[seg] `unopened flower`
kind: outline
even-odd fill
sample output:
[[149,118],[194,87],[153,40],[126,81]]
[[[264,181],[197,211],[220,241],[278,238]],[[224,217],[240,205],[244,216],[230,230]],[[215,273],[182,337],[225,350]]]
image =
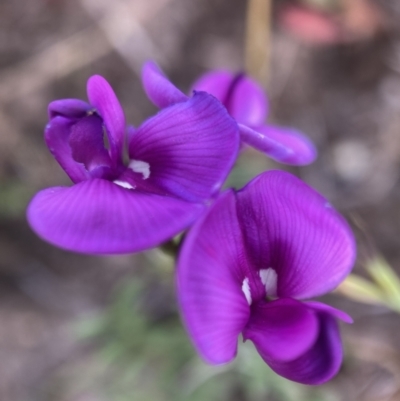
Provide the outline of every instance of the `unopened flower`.
[[[40,191],[30,203],[27,213],[29,223],[39,236],[52,243],[63,248],[84,253],[121,253],[138,251],[158,245],[183,230],[195,220],[206,206],[209,199],[217,194],[236,158],[239,145],[239,137],[236,124],[217,100],[202,91],[189,100],[167,108],[145,122],[137,129],[126,129],[124,113],[110,85],[101,76],[94,76],[89,79],[87,88],[89,104],[81,100],[69,99],[54,101],[49,106],[50,121],[45,130],[45,140],[52,154],[74,183],[73,187],[56,187]],[[126,142],[129,160],[123,161],[123,149]]]
[[[261,87],[253,80],[244,74],[236,74],[226,71],[211,71],[198,79],[193,86],[194,91],[204,91],[213,95],[221,101],[233,118],[237,121],[243,142],[265,153],[275,160],[286,164],[299,165],[309,164],[315,160],[317,153],[313,143],[305,136],[296,129],[265,124],[268,110],[268,101]],[[142,77],[145,90],[150,100],[157,106],[161,108],[186,100],[188,97],[172,84],[154,62],[148,62],[144,65]]]
[[243,189],[237,192],[229,190],[222,194],[209,211],[192,228],[185,239],[178,262],[177,282],[179,302],[183,318],[196,349],[205,361],[212,364],[219,364],[231,361],[236,355],[239,334],[253,342],[261,357],[274,371],[288,379],[306,384],[319,384],[328,380],[336,374],[342,362],[342,348],[337,319],[351,322],[351,318],[343,312],[315,301],[299,301],[324,294],[336,287],[350,271],[355,259],[355,243],[348,225],[323,197],[294,176],[282,171],[271,171],[259,175]]

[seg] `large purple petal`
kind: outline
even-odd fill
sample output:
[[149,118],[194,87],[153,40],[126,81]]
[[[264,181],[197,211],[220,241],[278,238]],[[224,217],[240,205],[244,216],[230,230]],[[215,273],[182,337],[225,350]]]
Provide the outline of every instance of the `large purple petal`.
[[[143,185],[156,187],[168,193],[189,201],[202,201],[217,193],[231,169],[236,158],[239,145],[239,137],[237,125],[220,103],[212,96],[203,92],[199,92],[186,102],[179,103],[163,110],[154,117],[148,120],[132,134],[129,147],[129,154],[132,161],[131,166],[135,171],[143,171]],[[140,168],[135,170],[135,162]]]
[[329,380],[336,375],[341,365],[342,359],[342,347],[338,325],[335,319],[330,315],[323,313],[318,313],[319,327],[319,334],[317,339],[313,346],[299,358],[289,361],[283,361],[276,359],[270,358],[265,355],[261,355],[271,368],[280,375],[286,378],[303,384],[316,385],[321,384]]
[[72,119],[76,119],[84,117],[89,111],[94,108],[86,102],[78,99],[63,99],[61,100],[57,100],[50,103],[48,107],[48,114],[50,119],[53,119],[55,117],[60,116]]
[[242,141],[255,148],[265,153],[276,161],[292,165],[306,165],[311,163],[315,160],[317,153],[315,146],[308,138],[297,131],[292,129],[266,125],[258,127],[253,129],[247,126],[239,124],[239,127]]
[[250,310],[245,294],[241,289],[244,284],[244,273],[247,262],[239,225],[236,216],[235,199],[232,191],[228,191],[221,195],[209,212],[192,227],[185,239],[178,262],[177,279],[178,297],[183,319],[195,346],[204,360],[212,364],[218,364],[228,362],[236,356],[238,336],[245,326],[249,317]]
[[121,163],[123,144],[124,144],[125,130],[125,118],[123,110],[113,90],[107,81],[102,77],[98,75],[94,75],[88,80],[87,87],[87,91],[90,104],[94,106],[103,119],[110,147],[110,155],[115,166]]
[[69,144],[69,139],[73,123],[70,119],[59,116],[52,119],[47,125],[45,131],[45,141],[50,151],[55,158],[74,183],[76,183],[85,180],[90,176],[84,165],[75,161],[72,156],[72,150]]
[[342,281],[352,268],[356,255],[354,239],[350,229],[345,221],[324,198],[302,181],[290,174],[282,171],[269,171],[258,176],[243,189],[237,193],[238,205],[238,214],[244,234],[247,252],[252,261],[252,265],[260,269],[274,271],[276,291],[278,297],[308,298],[320,295],[332,290]]
[[172,84],[157,65],[153,61],[149,61],[144,64],[142,71],[142,80],[145,91],[148,97],[157,107],[162,108],[187,100],[189,98]]
[[254,80],[244,74],[233,74],[227,71],[220,70],[207,73],[201,76],[193,85],[193,89],[207,92],[218,98],[224,105],[235,120],[240,123],[252,126],[262,125],[265,121],[267,115],[268,107],[267,99],[263,90]]
[[243,338],[253,342],[261,356],[267,361],[271,360],[288,361],[296,359],[309,350],[313,345],[317,338],[319,330],[319,323],[315,311],[298,301],[288,298],[269,302],[263,301],[255,303],[252,307],[250,319],[243,332]]
[[203,209],[201,205],[188,203],[177,199],[141,193],[131,189],[126,189],[109,181],[98,179],[91,179],[68,188],[62,187],[51,188],[40,192],[34,197],[28,208],[27,215],[30,225],[37,234],[49,242],[65,249],[78,252],[98,254],[126,253],[139,251],[156,246],[182,231],[196,219]]

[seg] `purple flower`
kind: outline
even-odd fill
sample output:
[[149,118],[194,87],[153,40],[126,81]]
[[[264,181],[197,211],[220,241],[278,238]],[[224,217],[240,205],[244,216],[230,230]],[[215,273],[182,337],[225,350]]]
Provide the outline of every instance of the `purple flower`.
[[[265,124],[268,108],[267,99],[262,89],[255,81],[243,74],[235,74],[225,71],[212,71],[199,78],[193,86],[194,91],[204,91],[213,95],[224,104],[230,114],[238,123],[242,141],[247,144],[263,152],[275,160],[283,163],[295,165],[304,165],[312,163],[317,156],[317,152],[312,142],[300,132],[294,129]],[[173,104],[187,100],[187,96],[174,86],[165,76],[155,63],[147,62],[143,69],[142,77],[145,90],[149,98],[156,106],[163,108]]]
[[344,220],[323,197],[294,176],[282,171],[269,171],[258,176],[239,192],[229,190],[223,193],[208,212],[192,228],[185,239],[178,263],[177,285],[179,301],[183,319],[196,348],[204,360],[212,364],[219,364],[231,361],[236,356],[238,336],[242,333],[244,340],[250,339],[266,363],[277,373],[291,380],[306,384],[319,384],[328,380],[336,374],[341,364],[342,350],[337,319],[350,323],[352,319],[343,312],[318,302],[299,301],[324,294],[336,287],[350,271],[355,259],[355,244],[351,231]]
[[[239,145],[239,136],[236,124],[217,100],[207,93],[199,92],[189,100],[167,108],[145,122],[138,129],[130,128],[126,137],[125,117],[122,108],[109,84],[100,75],[89,78],[87,89],[90,104],[80,100],[70,99],[54,101],[49,106],[50,121],[45,130],[45,140],[52,154],[74,183],[73,187],[56,187],[40,191],[30,203],[27,213],[29,223],[39,236],[60,247],[70,250],[87,253],[121,253],[138,251],[158,245],[186,228],[201,214],[210,198],[216,195],[235,161]],[[127,143],[128,162],[123,162],[123,143]]]

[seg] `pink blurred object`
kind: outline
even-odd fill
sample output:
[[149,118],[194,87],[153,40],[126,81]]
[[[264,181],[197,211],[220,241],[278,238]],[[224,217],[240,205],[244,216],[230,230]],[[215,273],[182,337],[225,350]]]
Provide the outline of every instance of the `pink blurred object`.
[[291,5],[283,8],[279,14],[279,22],[282,27],[290,33],[305,42],[312,44],[318,45],[333,44],[341,41],[341,31],[338,23],[334,21],[326,14],[299,6],[295,5]]
[[291,34],[302,41],[312,45],[328,45],[340,43],[346,43],[367,40],[375,36],[384,26],[384,17],[377,5],[367,0],[342,0],[340,3],[341,6],[337,12],[323,12],[310,7],[303,6],[295,4],[291,4],[284,7],[279,11],[278,20],[281,26]]

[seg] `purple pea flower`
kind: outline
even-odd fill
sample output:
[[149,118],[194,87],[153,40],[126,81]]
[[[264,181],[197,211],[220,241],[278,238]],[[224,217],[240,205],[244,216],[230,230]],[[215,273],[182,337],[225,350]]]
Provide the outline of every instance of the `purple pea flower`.
[[[236,74],[226,71],[212,71],[201,76],[193,85],[194,91],[204,91],[213,95],[222,102],[230,114],[238,123],[242,142],[247,144],[266,154],[278,162],[294,165],[304,165],[312,163],[318,155],[315,147],[309,139],[297,130],[288,128],[265,124],[268,108],[268,102],[263,90],[256,82],[244,74]],[[187,100],[188,97],[171,83],[155,63],[148,62],[144,65],[142,76],[144,88],[149,98],[156,106],[163,108],[173,104]]]
[[[239,146],[239,136],[236,124],[217,100],[207,93],[199,92],[189,100],[167,108],[145,122],[137,129],[129,128],[127,136],[123,110],[110,85],[100,75],[89,78],[87,88],[89,103],[74,99],[65,99],[52,102],[49,106],[50,121],[45,130],[45,140],[52,154],[74,183],[73,187],[55,187],[41,191],[33,199],[28,207],[27,218],[34,231],[44,239],[60,247],[73,251],[104,254],[134,252],[156,246],[185,229],[202,213],[210,199],[216,195],[234,163]],[[129,161],[123,162],[123,149],[126,142]]]
[[224,192],[205,215],[195,223],[184,242],[178,262],[177,282],[179,302],[183,319],[196,349],[205,361],[211,364],[219,364],[231,361],[236,356],[238,336],[242,333],[244,340],[251,340],[262,358],[274,371],[288,379],[305,384],[319,384],[331,379],[337,372],[342,362],[342,350],[337,318],[351,324],[351,318],[343,312],[315,301],[299,301],[324,294],[336,287],[350,271],[355,259],[355,244],[351,231],[344,220],[324,198],[300,180],[288,173],[280,171],[269,171],[258,176],[240,191],[229,190]]

